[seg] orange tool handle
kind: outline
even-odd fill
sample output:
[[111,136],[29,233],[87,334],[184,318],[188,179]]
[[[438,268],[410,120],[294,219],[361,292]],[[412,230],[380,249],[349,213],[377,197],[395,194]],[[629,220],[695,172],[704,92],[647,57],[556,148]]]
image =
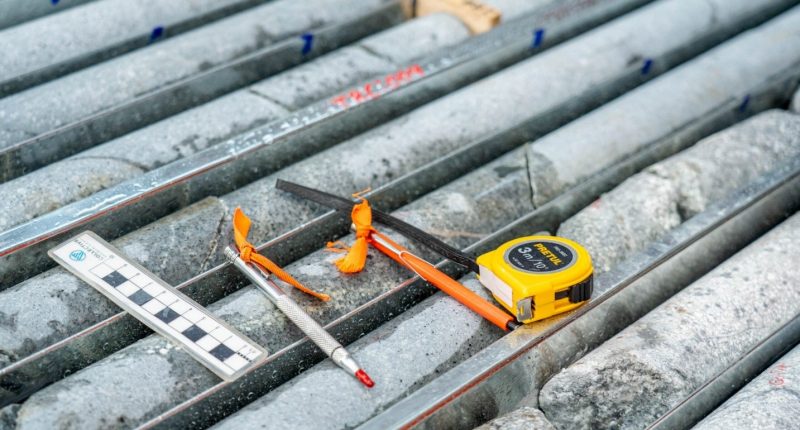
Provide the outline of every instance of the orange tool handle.
[[384,235],[377,232],[372,232],[368,240],[377,249],[407,268],[411,270],[430,283],[497,326],[504,330],[509,331],[518,325],[515,319],[509,314],[493,305],[444,273],[428,262],[414,255],[407,250]]

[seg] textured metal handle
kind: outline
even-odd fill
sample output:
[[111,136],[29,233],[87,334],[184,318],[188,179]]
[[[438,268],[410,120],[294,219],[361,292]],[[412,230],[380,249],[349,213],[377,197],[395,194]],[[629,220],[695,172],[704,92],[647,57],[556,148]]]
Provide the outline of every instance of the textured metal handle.
[[343,346],[334,338],[316,321],[310,316],[295,302],[289,297],[284,295],[275,300],[275,305],[314,342],[318,346],[330,357],[336,349]]

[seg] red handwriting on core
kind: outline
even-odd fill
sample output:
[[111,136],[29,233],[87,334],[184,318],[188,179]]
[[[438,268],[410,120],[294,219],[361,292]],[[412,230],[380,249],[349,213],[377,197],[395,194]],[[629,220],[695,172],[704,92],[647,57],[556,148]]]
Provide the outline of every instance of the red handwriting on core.
[[787,366],[782,363],[778,363],[772,370],[771,368],[769,372],[772,377],[770,378],[769,383],[772,386],[783,386],[785,382],[784,376]]
[[390,74],[381,79],[370,82],[338,95],[330,100],[332,104],[342,107],[359,104],[367,100],[373,99],[388,91],[403,85],[411,81],[416,76],[424,76],[424,71],[420,65],[415,64],[406,68]]

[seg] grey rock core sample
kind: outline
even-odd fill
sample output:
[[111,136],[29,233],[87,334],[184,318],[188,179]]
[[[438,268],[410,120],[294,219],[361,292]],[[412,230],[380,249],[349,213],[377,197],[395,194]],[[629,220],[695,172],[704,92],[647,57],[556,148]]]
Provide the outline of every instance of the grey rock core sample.
[[695,426],[695,430],[724,430],[736,428],[757,428],[767,430],[777,430],[793,428],[797,425],[800,414],[800,347],[795,347],[757,377],[730,398],[712,413]]
[[[35,394],[20,409],[17,424],[21,429],[63,425],[73,418],[81,428],[101,428],[122,418],[129,425],[146,419],[218,382],[217,378],[183,351],[172,347],[169,341],[153,335]],[[395,214],[412,223],[436,233],[455,246],[462,247],[532,209],[529,198],[529,187],[522,151],[516,151],[457,181],[400,209]],[[321,323],[328,322],[410,277],[410,273],[382,255],[371,249],[366,271],[356,276],[340,274],[332,262],[340,255],[322,251],[316,252],[288,266],[288,270],[301,282],[332,295],[331,302],[321,303],[287,287],[287,291]],[[246,287],[207,308],[274,352],[300,338],[302,334],[257,289]],[[453,350],[443,350],[429,358],[444,369],[500,336],[498,329],[466,311],[464,324],[446,324],[450,329],[466,330],[473,342],[453,343]],[[415,333],[420,330],[419,323],[412,319],[406,326]],[[76,405],[87,410],[75,418]],[[344,374],[347,384],[358,384],[353,378]],[[392,235],[412,249],[417,248],[398,236]],[[396,389],[387,392],[395,397],[403,392]],[[381,360],[376,359],[369,370],[376,369]],[[452,302],[448,307],[447,313],[460,304]],[[133,388],[144,385],[150,387],[147,391]],[[419,367],[418,372],[427,371],[428,367]],[[81,397],[81,402],[66,401]],[[418,378],[434,376],[422,373]],[[428,254],[417,249],[420,256]],[[350,235],[344,241],[353,242]]]
[[692,148],[654,165],[635,175],[563,224],[558,234],[581,242],[592,255],[596,270],[606,271],[634,251],[642,250],[645,246],[682,222],[706,208],[710,202],[718,201],[737,189],[784,162],[800,157],[800,116],[777,110],[770,110],[704,139]]
[[[0,232],[147,171],[195,153],[255,127],[269,122],[366,79],[392,71],[406,62],[466,39],[469,33],[456,19],[446,15],[438,14],[410,21],[260,82],[209,102],[42,168],[22,177],[0,184],[0,194],[13,196],[0,202]],[[417,42],[397,50],[397,40],[413,38]]]
[[599,427],[629,429],[645,427],[779,327],[800,312],[800,291],[790,286],[800,284],[800,266],[785,263],[800,251],[800,216],[795,215],[636,322],[552,378],[540,391],[539,402],[548,419],[559,428],[595,428]]
[[[800,8],[795,8],[761,25],[730,40],[660,77],[627,93],[574,121],[583,127],[584,134],[576,134],[572,128],[561,128],[539,139],[531,147],[530,168],[535,190],[534,197],[537,205],[541,205],[568,187],[576,184],[635,152],[665,139],[669,134],[692,125],[699,119],[712,115],[727,105],[734,105],[740,110],[747,107],[747,100],[758,93],[760,87],[791,75],[797,79],[800,74],[797,65],[800,60],[800,51],[794,48],[800,44]],[[598,144],[599,139],[606,144]]]
[[248,3],[256,4],[250,0],[194,0],[178,2],[163,2],[156,0],[146,0],[133,2],[122,0],[101,0],[5,30],[0,33],[0,52],[5,53],[0,59],[0,82],[22,77],[54,65],[64,66],[71,63],[84,65],[99,61],[126,47],[130,49],[163,39],[177,27],[184,27],[188,21],[194,21],[195,26],[201,24],[208,15],[218,14],[224,8],[241,6]]
[[480,426],[475,428],[475,430],[556,430],[556,428],[549,422],[545,416],[539,409],[532,407],[522,407],[511,412],[503,416],[494,419]]
[[310,28],[356,16],[359,10],[377,8],[388,0],[341,0],[335,1],[313,0],[301,3],[288,0],[276,0],[167,40],[29,89],[0,100],[0,148],[4,148],[26,139],[87,117],[104,109],[129,101],[138,96],[238,57]]
[[[281,178],[344,195],[372,186],[376,187],[484,136],[546,112],[584,93],[625,69],[625,59],[643,47],[613,44],[598,52],[601,41],[640,33],[640,11],[578,38],[424,106],[402,117],[281,170],[265,178],[219,198],[208,198],[204,203],[192,206],[126,236],[124,242],[115,242],[127,252],[127,245],[138,249],[140,254],[166,255],[174,244],[205,242],[196,248],[198,252],[187,252],[181,262],[160,261],[161,267],[144,265],[170,282],[181,282],[224,260],[220,245],[231,242],[230,223],[230,211],[240,205],[254,221],[252,237],[269,240],[322,213],[319,208],[297,203],[285,194],[274,189],[275,179]],[[8,363],[41,348],[58,336],[75,332],[112,314],[115,309],[103,296],[87,286],[79,294],[96,297],[85,303],[107,303],[88,309],[81,301],[48,299],[53,308],[46,313],[57,317],[31,327],[16,337],[0,344]],[[696,15],[706,10],[689,1],[687,8],[676,8],[677,1],[659,3],[645,11],[644,18],[662,18],[647,28],[655,32],[640,43],[654,45],[658,39],[665,49],[685,43],[686,39],[677,40],[663,32],[675,18],[663,13]],[[12,290],[20,297],[58,297],[63,289],[83,284],[76,280],[59,283],[72,277],[56,269],[23,282]],[[204,219],[195,227],[179,228],[181,220],[190,218]],[[698,32],[706,28],[706,20],[692,20]],[[562,65],[566,62],[577,62],[577,66],[564,71]],[[1,311],[11,316],[20,310],[8,307]],[[168,276],[172,270],[184,276],[174,278]],[[13,332],[20,329],[9,324],[6,330]],[[558,86],[547,82],[558,79]],[[582,63],[578,58],[593,59]],[[25,301],[12,306],[26,306]]]
[[791,109],[793,112],[800,113],[800,89],[799,87],[793,98],[791,106]]

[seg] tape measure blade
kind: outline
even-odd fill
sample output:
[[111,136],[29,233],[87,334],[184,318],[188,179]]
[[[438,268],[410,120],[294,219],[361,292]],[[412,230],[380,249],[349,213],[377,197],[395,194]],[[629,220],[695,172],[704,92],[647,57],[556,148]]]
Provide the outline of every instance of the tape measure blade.
[[268,354],[266,350],[214,315],[190,298],[165,282],[92,232],[86,231],[49,250],[48,255],[73,274],[99,291],[123,309],[159,334],[181,347],[210,370],[225,380],[230,381],[234,380],[265,359]]

